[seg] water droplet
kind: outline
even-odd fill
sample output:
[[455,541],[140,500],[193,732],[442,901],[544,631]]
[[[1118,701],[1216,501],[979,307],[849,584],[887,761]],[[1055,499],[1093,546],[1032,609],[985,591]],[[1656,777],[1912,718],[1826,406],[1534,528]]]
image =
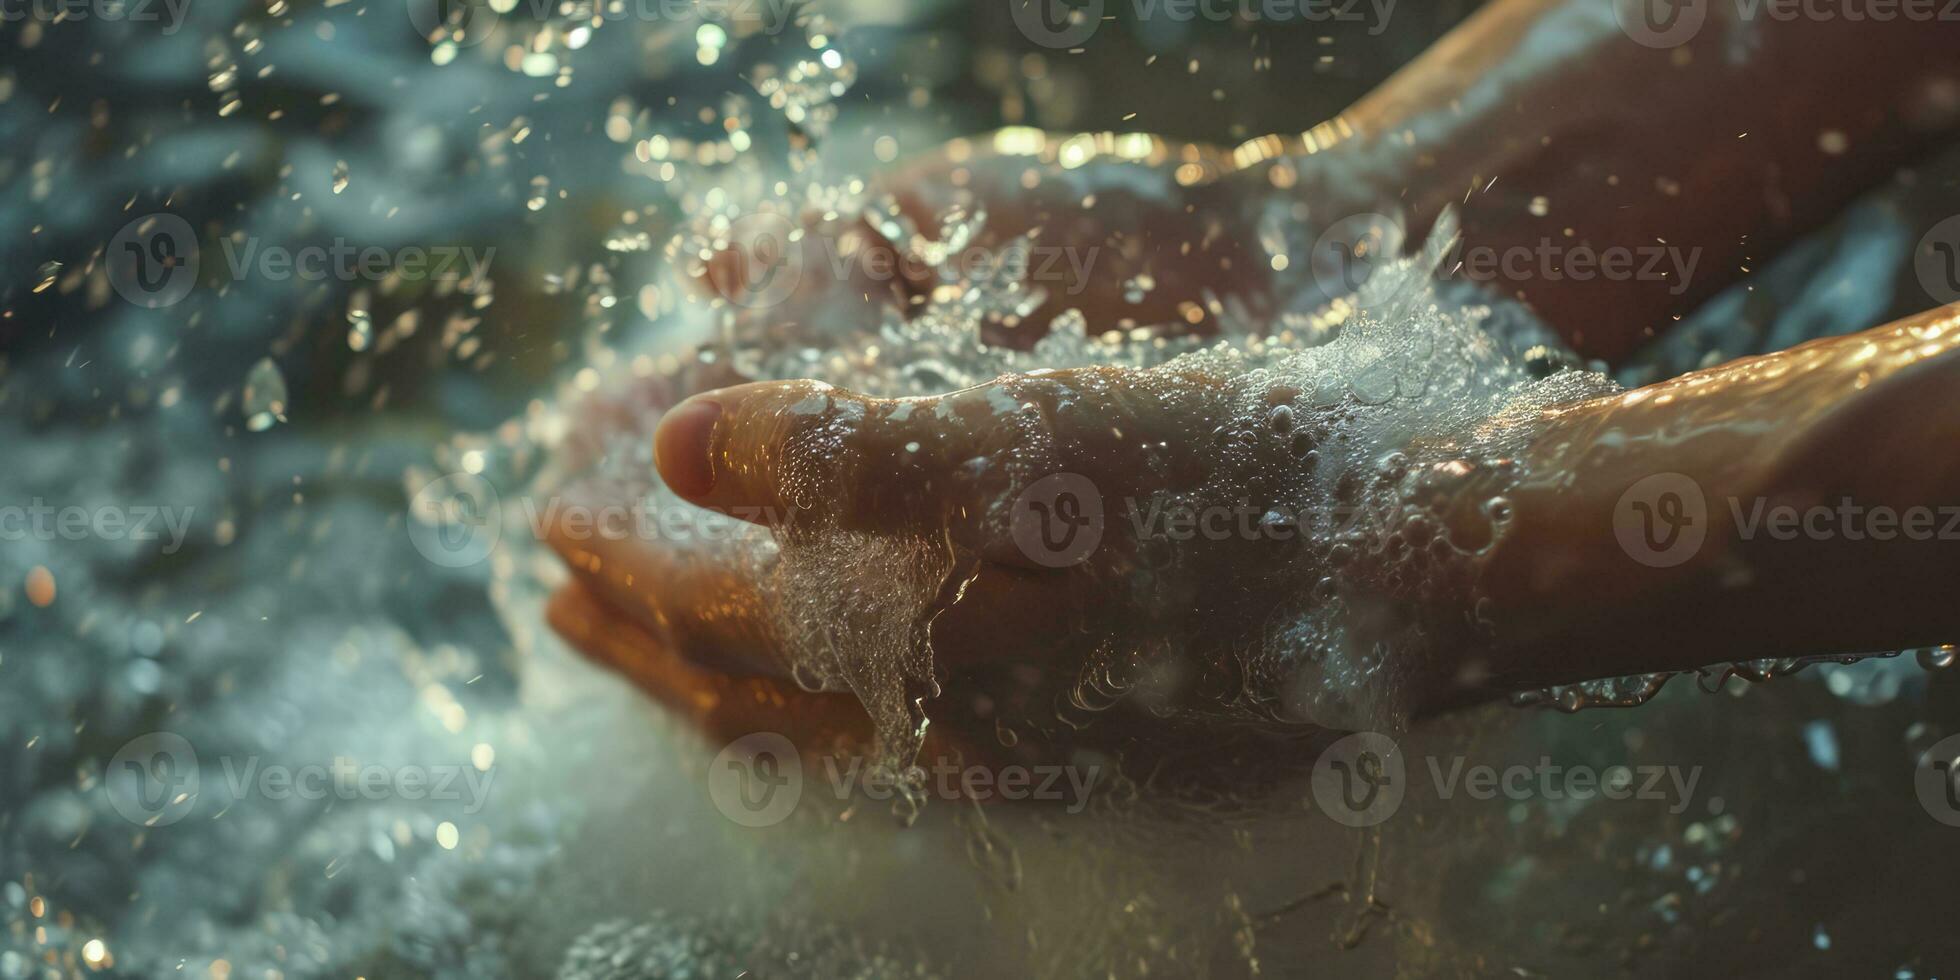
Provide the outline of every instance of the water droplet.
[[1955,645],[1949,644],[1916,650],[1916,660],[1923,669],[1930,670],[1944,669],[1952,665],[1960,651]]
[[1508,498],[1500,496],[1492,498],[1485,503],[1485,510],[1491,520],[1497,523],[1507,523],[1513,518],[1513,509],[1512,504]]
[[249,431],[264,431],[276,424],[285,421],[288,395],[285,379],[274,361],[268,357],[260,360],[246,375],[243,393],[243,410]]
[[1286,404],[1281,404],[1272,408],[1268,418],[1268,423],[1273,431],[1283,435],[1291,431],[1294,425],[1294,413],[1292,407]]

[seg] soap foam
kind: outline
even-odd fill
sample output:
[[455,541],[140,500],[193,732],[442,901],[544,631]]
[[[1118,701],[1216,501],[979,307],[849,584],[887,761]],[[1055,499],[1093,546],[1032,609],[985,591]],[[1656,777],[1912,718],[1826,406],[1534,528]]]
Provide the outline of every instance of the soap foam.
[[[1212,340],[1096,332],[1073,310],[1056,317],[1044,339],[1026,351],[988,345],[979,329],[989,318],[1024,313],[1037,301],[1009,266],[981,270],[982,282],[959,279],[971,270],[941,269],[960,289],[942,290],[908,318],[891,311],[880,324],[831,324],[813,345],[785,350],[778,337],[743,337],[738,326],[702,355],[727,361],[755,380],[811,377],[878,397],[929,395],[1040,369],[1118,365],[1147,371],[1146,389],[1199,374],[1218,380],[1218,418],[1201,486],[1145,503],[1179,507],[1255,507],[1271,520],[1298,523],[1298,546],[1230,571],[1256,600],[1236,623],[1150,616],[1141,644],[1107,643],[1083,666],[1075,702],[1104,704],[1136,693],[1150,675],[1221,693],[1209,713],[1255,721],[1392,730],[1407,721],[1410,676],[1435,667],[1437,634],[1413,608],[1474,608],[1477,571],[1512,516],[1504,490],[1522,478],[1506,418],[1532,416],[1545,405],[1615,391],[1606,378],[1573,370],[1535,379],[1522,354],[1481,327],[1487,311],[1439,301],[1430,276],[1454,236],[1447,216],[1419,255],[1380,263],[1358,292],[1319,309],[1288,312],[1264,335],[1240,330]],[[809,689],[855,693],[873,718],[881,771],[901,777],[922,743],[927,723],[922,702],[938,693],[926,624],[944,605],[948,576],[970,559],[945,536],[847,531],[800,509],[777,528],[774,545],[753,548],[791,675]],[[802,466],[787,477],[792,501],[803,508],[849,465],[848,418],[810,428]],[[1203,571],[1171,547],[1125,599],[1180,596]],[[1068,463],[1042,447],[998,460],[1018,485]],[[986,216],[962,211],[947,214],[941,238],[967,241]],[[839,402],[819,396],[810,411],[837,415]]]

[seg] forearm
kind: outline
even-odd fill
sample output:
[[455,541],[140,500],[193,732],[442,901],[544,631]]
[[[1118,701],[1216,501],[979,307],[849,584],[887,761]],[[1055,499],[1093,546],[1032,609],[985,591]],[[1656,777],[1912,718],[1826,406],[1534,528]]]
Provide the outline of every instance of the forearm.
[[[1465,248],[1493,255],[1552,252],[1552,272],[1535,260],[1521,271],[1493,268],[1491,288],[1525,301],[1580,351],[1615,361],[1895,169],[1960,121],[1960,26],[1919,20],[1777,19],[1761,4],[1745,22],[1733,3],[1710,4],[1706,24],[1678,48],[1645,47],[1620,27],[1607,0],[1503,0],[1470,19],[1335,121],[1285,147],[1331,177],[1372,183],[1376,196],[1397,203],[1420,230],[1448,205],[1459,208]],[[1584,245],[1593,251],[1666,249],[1680,261],[1636,265],[1622,276],[1557,274]]]
[[1960,608],[1941,587],[1960,566],[1960,463],[1949,450],[1960,438],[1960,403],[1950,396],[1960,375],[1960,307],[1947,307],[1895,325],[1697,372],[1668,383],[1558,410],[1546,418],[1526,455],[1527,478],[1513,491],[1515,520],[1483,573],[1489,641],[1480,671],[1493,691],[1754,659],[1865,653],[1952,642],[1960,635]]

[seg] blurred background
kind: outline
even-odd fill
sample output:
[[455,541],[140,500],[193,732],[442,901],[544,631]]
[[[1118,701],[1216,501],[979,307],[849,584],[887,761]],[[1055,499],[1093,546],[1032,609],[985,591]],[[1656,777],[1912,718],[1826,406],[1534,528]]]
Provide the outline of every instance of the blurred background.
[[[1709,765],[1714,803],[1634,821],[1548,807],[1456,813],[1448,835],[1418,820],[1399,843],[1263,816],[1057,829],[1048,817],[949,815],[946,826],[850,828],[832,854],[745,837],[712,815],[656,711],[555,645],[535,614],[542,556],[514,546],[460,566],[418,552],[407,500],[430,477],[459,469],[521,481],[538,460],[484,452],[548,415],[593,367],[676,347],[688,297],[673,269],[687,214],[801,166],[865,174],[952,137],[1009,125],[1145,131],[1222,143],[1315,125],[1362,95],[1477,6],[1446,0],[1396,10],[1393,21],[1134,18],[1123,4],[1076,50],[1031,42],[1004,1],[892,0],[454,4],[432,0],[127,0],[6,6],[0,36],[0,499],[33,523],[0,543],[0,978],[89,975],[225,977],[640,977],[969,975],[979,965],[1059,976],[1295,973],[1331,955],[1352,975],[1667,973],[1685,963],[1774,964],[1778,975],[1931,976],[1939,949],[1917,925],[1954,869],[1951,842],[1919,810],[1900,767],[1937,739],[1940,689],[1911,658],[1805,675],[1783,699],[1678,689],[1636,714],[1560,716],[1502,708],[1444,733],[1529,758],[1683,757]],[[1951,167],[1879,194],[1638,368],[1661,373],[1926,306],[1895,294],[1900,256],[1952,188]],[[286,793],[257,781],[266,767],[430,769],[456,792]],[[1887,842],[1831,855],[1831,833]],[[121,512],[120,531],[63,516]]]

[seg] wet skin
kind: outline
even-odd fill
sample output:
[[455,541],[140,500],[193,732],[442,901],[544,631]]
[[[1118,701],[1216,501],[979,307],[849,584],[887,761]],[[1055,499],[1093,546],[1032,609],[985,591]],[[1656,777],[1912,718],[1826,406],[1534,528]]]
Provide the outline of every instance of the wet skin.
[[[1820,656],[1941,644],[1960,634],[1960,612],[1937,587],[1960,563],[1945,514],[1960,500],[1960,464],[1944,449],[1960,436],[1960,410],[1949,394],[1960,380],[1960,305],[1857,334],[1823,340],[1507,422],[1527,434],[1520,462],[1530,478],[1506,489],[1515,516],[1471,592],[1450,595],[1414,612],[1443,637],[1447,660],[1425,665],[1415,696],[1419,714],[1550,684],[1763,657]],[[899,533],[944,528],[980,561],[960,568],[961,588],[930,629],[946,695],[932,705],[934,750],[981,758],[1000,754],[977,700],[1039,712],[1069,684],[1097,645],[1144,642],[1163,629],[1248,622],[1284,601],[1256,540],[1193,541],[1196,591],[1141,599],[1126,585],[1139,547],[1119,522],[1088,562],[1065,569],[1039,567],[954,501],[968,493],[952,461],[1011,450],[1024,429],[1000,426],[992,407],[1001,395],[1035,404],[1066,387],[1109,427],[1085,427],[1057,438],[1065,465],[1115,494],[1147,495],[1180,468],[1136,465],[1135,444],[1199,445],[1192,426],[1233,382],[1205,375],[1104,368],[1011,379],[933,399],[879,400],[807,382],[746,384],[696,395],[668,413],[656,436],[660,469],[669,486],[697,505],[738,515],[781,514],[792,506],[783,487],[811,417],[783,406],[817,397],[855,421],[841,438],[851,465],[810,458],[808,511],[842,525]],[[789,680],[760,579],[737,540],[679,551],[636,542],[554,538],[576,579],[551,603],[551,624],[575,644],[719,737],[774,729],[818,746],[865,736],[864,714],[851,695],[805,693]],[[1618,537],[1629,487],[1654,474],[1678,474],[1701,493],[1705,541],[1681,564],[1647,564]],[[1755,502],[1804,511],[1843,500],[1867,509],[1936,514],[1925,534],[1862,537],[1741,533]],[[1158,719],[1127,718],[1103,735],[1134,740],[1138,724],[1158,724],[1157,743],[1195,744]],[[1461,500],[1482,500],[1483,488],[1462,486]]]
[[[1206,332],[1216,312],[1177,304],[1206,290],[1240,298],[1253,318],[1269,313],[1266,269],[1247,254],[1258,195],[1298,194],[1315,214],[1336,216],[1395,199],[1418,224],[1451,200],[1464,209],[1467,242],[1516,246],[1548,234],[1522,202],[1543,193],[1559,208],[1549,221],[1596,245],[1667,236],[1713,250],[1695,283],[1538,281],[1509,285],[1583,352],[1623,355],[1684,307],[1740,275],[1741,257],[1807,228],[1953,121],[1944,103],[1958,44],[1873,24],[1822,36],[1813,25],[1771,25],[1762,56],[1740,67],[1717,57],[1713,38],[1688,45],[1690,59],[1609,38],[1561,55],[1539,55],[1525,39],[1563,5],[1529,1],[1492,6],[1342,118],[1301,140],[1261,140],[1239,154],[1161,143],[1012,138],[961,142],[890,179],[898,209],[921,227],[956,198],[988,210],[982,248],[1033,230],[1043,241],[1112,250],[1085,278],[1064,280],[1025,322],[989,324],[995,342],[1020,343],[1065,304],[1082,308],[1098,326],[1172,321]],[[1450,662],[1426,665],[1416,701],[1424,712],[1547,684],[1766,656],[1850,653],[1953,640],[1960,618],[1927,587],[1953,566],[1940,540],[1780,540],[1740,536],[1727,501],[1763,499],[1805,507],[1850,496],[1866,507],[1938,507],[1960,498],[1960,465],[1953,462],[1956,311],[1951,309],[1518,419],[1530,480],[1510,490],[1517,517],[1475,584],[1487,603],[1473,610],[1444,601],[1419,613],[1453,639]],[[1000,403],[1033,405],[1054,469],[1086,474],[1108,494],[1143,496],[1201,465],[1196,449],[1232,392],[1233,378],[1102,368],[1015,377],[933,399],[879,400],[809,382],[738,384],[721,369],[698,368],[644,398],[669,409],[655,437],[661,478],[687,501],[747,518],[806,504],[843,526],[893,532],[944,530],[979,562],[961,570],[963,589],[931,626],[934,654],[953,695],[962,676],[984,685],[1019,665],[1066,677],[1081,663],[1083,638],[1111,640],[1162,617],[1128,605],[1121,581],[1136,544],[1119,539],[1081,568],[1037,568],[981,517],[1010,486],[977,486],[957,469],[964,459],[1024,452],[1035,429],[1001,416]],[[689,550],[554,538],[575,579],[551,604],[551,623],[579,647],[718,735],[770,728],[813,741],[863,729],[850,696],[809,694],[786,680],[754,575],[734,546]],[[1685,563],[1658,568],[1632,559],[1613,534],[1616,509],[1631,484],[1655,473],[1685,474],[1706,496],[1707,542]],[[914,309],[930,282],[806,277],[786,303],[745,313],[755,334],[789,333],[808,319]],[[1213,571],[1184,602],[1193,616],[1226,622],[1279,600],[1247,568],[1258,559],[1228,541],[1193,559]],[[1876,46],[1893,53],[1850,83],[1815,84],[1819,62],[1865,59]],[[1829,116],[1853,150],[1817,153],[1818,120]],[[1126,298],[1123,283],[1145,271],[1159,284],[1139,305]],[[1623,199],[1598,189],[1609,174],[1642,190]],[[743,256],[722,255],[705,270],[711,284]],[[1581,64],[1614,81],[1587,95]],[[935,725],[935,738],[972,741],[957,725]],[[848,229],[859,243],[883,240],[870,226]],[[1164,447],[1170,459],[1143,462],[1142,445]],[[1501,99],[1467,98],[1495,85]]]

